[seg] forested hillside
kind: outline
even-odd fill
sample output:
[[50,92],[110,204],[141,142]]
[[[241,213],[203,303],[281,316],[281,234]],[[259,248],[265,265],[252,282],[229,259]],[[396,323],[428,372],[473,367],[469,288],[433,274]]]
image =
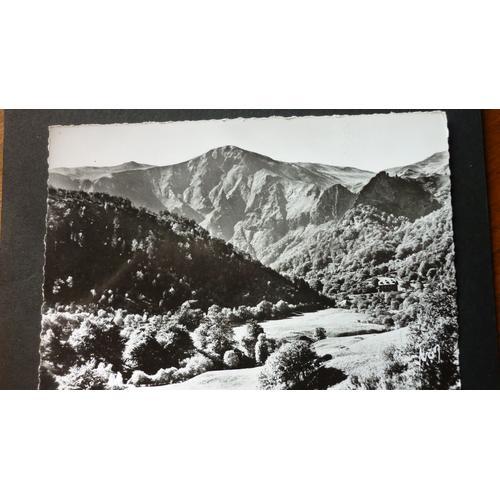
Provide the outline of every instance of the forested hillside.
[[454,277],[453,259],[454,255],[451,208],[448,202],[445,206],[413,222],[404,217],[398,217],[370,206],[360,205],[348,211],[339,223],[326,224],[321,227],[321,231],[315,233],[315,238],[302,243],[300,250],[290,260],[280,263],[279,270],[285,273],[304,276],[313,287],[332,297],[341,294],[355,294],[375,292],[377,288],[372,284],[375,277],[390,276],[398,280],[398,288],[410,290],[422,286],[436,278]]
[[210,237],[208,232],[192,221],[165,211],[158,215],[132,206],[130,201],[99,193],[76,192],[51,189],[49,193],[44,294],[46,305],[65,304],[96,304],[100,307],[122,308],[130,312],[163,312],[175,309],[187,300],[196,300],[201,308],[206,310],[212,304],[229,307],[254,306],[264,299],[274,303],[283,300],[291,304],[306,303],[319,303],[323,299],[302,280],[292,282],[221,240]]

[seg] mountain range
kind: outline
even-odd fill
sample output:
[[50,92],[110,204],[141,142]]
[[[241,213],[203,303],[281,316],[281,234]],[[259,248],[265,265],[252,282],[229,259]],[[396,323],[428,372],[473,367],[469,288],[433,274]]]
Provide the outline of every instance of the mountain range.
[[347,211],[359,204],[370,205],[387,212],[414,220],[439,208],[449,194],[448,152],[437,153],[415,164],[389,169],[377,174],[361,169],[312,163],[294,163],[284,162],[234,146],[222,146],[186,162],[165,166],[153,166],[131,162],[111,167],[54,168],[49,171],[49,185],[58,188],[91,192],[100,192],[129,199],[134,205],[158,212],[165,210],[192,219],[216,237],[221,238],[269,266],[276,267],[282,256],[293,252],[297,242],[306,235],[311,237],[325,225],[340,220]]

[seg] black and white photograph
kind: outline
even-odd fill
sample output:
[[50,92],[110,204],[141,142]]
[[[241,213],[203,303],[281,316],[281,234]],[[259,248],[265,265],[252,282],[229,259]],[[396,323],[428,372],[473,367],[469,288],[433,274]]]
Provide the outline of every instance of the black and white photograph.
[[199,498],[206,500],[307,499],[338,497],[344,500],[421,500],[429,496],[459,500],[465,496],[488,499],[498,488],[500,345],[500,67],[498,63],[498,9],[493,2],[421,2],[409,5],[393,0],[350,2],[121,1],[45,2],[22,0],[3,4],[0,128],[0,377],[2,448],[0,459],[3,497],[48,500]]
[[49,171],[39,377],[41,389],[109,389],[113,390],[210,389],[290,390],[297,389],[460,389],[455,263],[446,113],[423,111],[321,116],[250,118],[88,125],[57,125],[49,127]]

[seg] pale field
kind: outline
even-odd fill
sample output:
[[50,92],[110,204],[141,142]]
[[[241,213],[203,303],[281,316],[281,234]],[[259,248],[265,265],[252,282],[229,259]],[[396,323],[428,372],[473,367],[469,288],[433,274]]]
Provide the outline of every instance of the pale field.
[[[295,316],[288,318],[263,322],[261,324],[269,337],[280,338],[297,336],[312,333],[316,327],[324,327],[327,332],[327,338],[312,345],[320,356],[330,354],[333,358],[325,363],[325,367],[333,367],[341,370],[347,375],[367,375],[374,371],[379,371],[383,363],[382,351],[390,345],[399,345],[405,341],[407,334],[407,328],[384,332],[380,325],[371,324],[367,322],[366,315],[341,309],[328,309]],[[223,370],[207,372],[182,383],[159,387],[161,389],[206,389],[253,390],[258,389],[258,379],[261,367],[247,369]],[[241,336],[246,326],[235,327],[237,337]],[[331,388],[340,389],[346,388],[346,380]]]

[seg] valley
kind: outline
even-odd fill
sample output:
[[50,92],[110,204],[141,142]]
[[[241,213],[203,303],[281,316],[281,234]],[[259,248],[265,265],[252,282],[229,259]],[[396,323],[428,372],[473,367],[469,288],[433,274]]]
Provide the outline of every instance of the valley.
[[[284,389],[454,387],[457,381],[455,278],[448,153],[438,153],[411,165],[374,172],[320,164],[283,162],[233,146],[223,146],[180,164],[159,167],[132,162],[112,167],[55,168],[50,170],[42,334],[43,388],[114,388],[153,387],[193,389]],[[418,360],[419,348],[435,350],[437,344],[445,355],[445,362],[430,368],[430,375],[423,375]],[[447,324],[443,341],[434,330]]]

